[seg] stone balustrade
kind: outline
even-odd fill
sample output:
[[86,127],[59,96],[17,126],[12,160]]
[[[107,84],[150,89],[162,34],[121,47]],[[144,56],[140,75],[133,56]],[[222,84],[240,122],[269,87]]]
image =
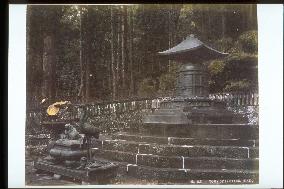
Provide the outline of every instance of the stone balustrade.
[[[115,127],[115,131],[120,130],[118,128],[129,124],[129,119],[133,117],[132,122],[139,122],[139,115],[160,108],[160,104],[163,100],[167,100],[172,97],[160,97],[162,98],[145,99],[137,100],[133,100],[114,102],[99,103],[95,104],[84,104],[87,110],[90,117],[96,119],[103,124],[107,121],[105,128],[110,129],[109,127]],[[258,109],[258,94],[254,93],[245,94],[229,93],[217,93],[215,94],[210,94],[209,98],[227,102],[228,105],[232,107],[242,108],[251,107],[256,107],[253,109]],[[46,119],[45,111],[36,109],[27,112],[27,116],[26,125],[28,133],[26,134],[31,134],[30,130],[36,131],[37,134],[47,133],[39,127],[41,122]],[[81,104],[73,104],[69,107],[73,109],[65,114],[63,113],[62,117],[57,119],[75,119],[80,117],[80,110]],[[27,144],[34,145],[28,141],[27,141]],[[37,140],[30,138],[36,143]],[[106,130],[106,132],[112,131],[110,130]],[[29,138],[27,135],[27,140],[30,140]],[[35,135],[35,132],[32,134]]]
[[[111,114],[115,113],[119,114],[131,111],[144,110],[150,110],[160,108],[160,103],[164,100],[172,98],[170,97],[162,97],[158,98],[148,99],[137,100],[133,100],[114,102],[110,102],[91,104],[84,104],[86,107],[88,112],[90,116],[99,116],[105,114]],[[257,93],[216,93],[211,95],[210,93],[209,98],[227,102],[229,106],[258,106],[259,97]],[[71,115],[78,119],[78,114],[81,104],[74,104],[73,110]],[[28,112],[27,113],[28,118],[33,117],[37,115],[39,111],[37,110]]]

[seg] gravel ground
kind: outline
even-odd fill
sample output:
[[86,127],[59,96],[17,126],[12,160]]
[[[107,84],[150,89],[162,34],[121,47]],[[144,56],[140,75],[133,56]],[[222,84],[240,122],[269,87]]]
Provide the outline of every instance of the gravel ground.
[[[49,173],[42,173],[40,174],[36,173],[36,169],[34,169],[33,164],[33,160],[34,162],[37,158],[38,157],[35,157],[31,158],[27,158],[25,168],[26,166],[26,186],[57,186],[61,185],[68,186],[81,185],[81,182],[75,181],[69,178],[63,178],[65,177],[57,178],[53,174]],[[111,180],[109,184],[112,185],[156,185],[159,183],[155,182],[150,182],[146,180],[141,180],[129,177],[117,177],[112,180]]]
[[34,169],[33,165],[33,161],[37,158],[29,158],[31,159],[26,159],[26,166],[25,164],[26,172],[26,185],[36,185],[40,186],[49,185],[77,185],[78,183],[65,179],[56,179],[53,175],[53,174],[44,173],[38,174],[36,173],[36,169]]
[[[67,186],[82,185],[81,181],[76,181],[70,178],[64,177],[59,178],[55,175],[50,173],[40,173],[40,174],[36,172],[36,169],[34,169],[33,162],[39,158],[35,156],[31,157],[27,155],[25,168],[26,166],[26,186]],[[125,176],[118,176],[115,178],[109,181],[110,182],[105,184],[108,185],[163,185],[165,184],[172,185],[175,183],[159,183],[156,181],[152,181],[141,179],[139,179],[127,176],[123,175]],[[199,180],[201,181],[196,181],[187,183],[188,184],[212,184],[209,181],[205,180]],[[255,182],[245,181],[249,184],[258,183],[257,181]],[[220,181],[213,184],[216,184],[225,184]],[[182,185],[187,184],[185,183],[184,183],[180,185]],[[230,183],[233,184],[238,184],[236,183]]]

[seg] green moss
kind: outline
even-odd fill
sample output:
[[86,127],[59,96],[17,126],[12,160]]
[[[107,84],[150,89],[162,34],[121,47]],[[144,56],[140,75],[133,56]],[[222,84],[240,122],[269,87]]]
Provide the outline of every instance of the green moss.
[[215,75],[222,72],[223,71],[225,66],[225,62],[220,60],[216,60],[218,61],[214,61],[209,64],[208,69],[210,73],[210,74]]
[[237,81],[233,81],[227,82],[229,83],[225,86],[224,91],[228,92],[237,91],[249,91],[253,86],[253,84],[249,81],[245,79],[243,80]]
[[249,53],[256,53],[258,49],[257,46],[258,48],[258,40],[257,31],[253,30],[252,31],[248,31],[244,33],[241,35],[240,35],[239,39],[240,45],[241,43],[242,49],[243,51]]
[[156,83],[153,79],[147,78],[145,79],[144,79],[139,83],[138,88],[138,95],[142,97],[148,97],[155,96],[156,92],[155,87]]

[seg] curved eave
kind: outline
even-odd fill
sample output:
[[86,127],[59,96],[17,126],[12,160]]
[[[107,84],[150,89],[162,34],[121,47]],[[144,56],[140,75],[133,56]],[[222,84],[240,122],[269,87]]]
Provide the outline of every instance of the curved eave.
[[158,54],[162,56],[167,56],[169,59],[178,61],[187,62],[187,61],[190,62],[195,63],[193,62],[198,62],[209,61],[207,60],[222,58],[228,55],[228,53],[224,53],[216,50],[204,44],[188,49],[184,49],[179,51],[169,51],[172,49],[166,50],[168,51],[159,52]]
[[196,38],[192,37],[186,37],[188,38],[177,45],[167,50],[160,52],[159,53],[159,54],[164,55],[168,55],[177,53],[184,52],[191,50],[193,50],[202,46],[203,44],[204,46],[203,42],[202,42]]
[[199,48],[204,47],[205,47],[214,52],[221,55],[226,55],[230,54],[228,53],[221,52],[208,46],[204,44],[201,45],[197,46],[196,46],[192,48],[180,50],[178,51],[172,50],[173,48],[170,49],[165,51],[159,52],[157,53],[160,55],[165,55],[180,54],[190,51],[193,51]]
[[181,54],[187,53],[186,52],[195,50],[202,47],[200,46],[202,45],[194,47],[193,48],[187,49],[177,50],[179,51],[174,50],[174,48],[172,48],[168,50],[160,52],[157,53],[160,55],[166,56],[170,55]]
[[212,48],[208,46],[198,39],[192,35],[190,35],[183,41],[177,45],[167,50],[160,52],[159,51],[157,55],[166,56],[170,59],[180,61],[187,61],[194,62],[207,61],[211,59],[215,59],[227,56],[228,54],[229,53],[224,53]]
[[218,54],[221,56],[226,56],[230,54],[228,53],[222,52],[212,48],[206,45],[204,45],[205,47]]

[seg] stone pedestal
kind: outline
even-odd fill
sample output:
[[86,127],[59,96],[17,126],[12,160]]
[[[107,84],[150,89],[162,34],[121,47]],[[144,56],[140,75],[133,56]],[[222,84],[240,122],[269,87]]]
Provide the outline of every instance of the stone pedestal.
[[[63,130],[66,133],[67,128],[72,130],[68,130],[68,134],[64,134],[65,138],[59,139],[55,141],[51,141],[48,146],[47,149],[49,155],[46,157],[35,162],[34,166],[37,171],[54,173],[55,177],[59,179],[63,176],[75,179],[80,180],[85,183],[106,183],[110,180],[117,176],[117,172],[118,166],[112,162],[104,161],[100,161],[93,158],[87,160],[87,156],[92,156],[90,149],[88,151],[88,147],[90,139],[87,138],[87,147],[83,142],[84,138],[77,138],[77,130],[73,130],[70,124],[65,126],[63,123],[50,123],[46,123],[45,125],[50,126],[50,130],[54,129],[53,133],[57,135],[63,134]],[[88,137],[94,136],[94,139],[99,134],[97,128],[91,127],[87,124],[82,127],[87,131]],[[58,128],[54,127],[54,125],[58,125]]]
[[209,99],[208,94],[208,78],[202,66],[198,64],[186,63],[188,64],[183,64],[181,68],[178,73],[178,76],[175,95],[172,99],[161,102],[160,109],[156,110],[154,113],[147,115],[143,118],[143,123],[152,125],[159,124],[186,124],[203,123],[208,124],[210,123],[215,124],[226,123],[226,124],[234,122],[234,118],[239,121],[242,121],[238,123],[244,123],[248,121],[244,118],[241,117],[226,109],[226,103],[217,100]]

